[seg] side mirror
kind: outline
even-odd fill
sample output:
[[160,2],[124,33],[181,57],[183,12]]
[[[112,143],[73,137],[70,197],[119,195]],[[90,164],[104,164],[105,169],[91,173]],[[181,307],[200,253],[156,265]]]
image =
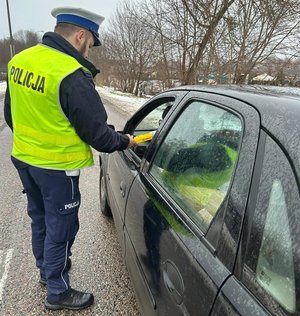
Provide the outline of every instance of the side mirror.
[[144,155],[147,149],[148,145],[148,143],[142,143],[138,145],[133,148],[133,150],[138,157],[142,158]]

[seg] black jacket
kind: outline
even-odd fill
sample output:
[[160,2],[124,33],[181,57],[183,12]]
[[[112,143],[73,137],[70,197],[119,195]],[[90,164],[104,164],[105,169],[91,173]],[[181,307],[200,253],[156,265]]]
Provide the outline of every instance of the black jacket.
[[[99,95],[95,89],[93,79],[91,75],[79,69],[62,80],[60,88],[60,103],[65,114],[75,129],[80,138],[85,142],[97,150],[103,152],[111,152],[127,148],[130,139],[125,135],[119,134],[107,126],[107,114]],[[67,41],[57,33],[49,32],[43,36],[43,44],[68,54],[73,57],[82,65],[91,71],[93,77],[99,72],[92,63],[79,54],[77,50]],[[11,114],[9,89],[7,85],[4,107],[4,116],[7,124],[12,130],[12,119]],[[16,166],[16,161],[13,160]]]

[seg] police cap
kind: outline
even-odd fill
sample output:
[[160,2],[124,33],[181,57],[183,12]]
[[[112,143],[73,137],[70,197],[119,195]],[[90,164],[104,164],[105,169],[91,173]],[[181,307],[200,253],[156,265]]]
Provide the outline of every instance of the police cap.
[[97,14],[84,9],[72,7],[60,7],[54,8],[51,12],[52,16],[57,19],[57,24],[62,23],[67,23],[79,26],[88,30],[93,34],[95,42],[93,46],[100,46],[101,44],[99,37],[99,27],[105,18]]

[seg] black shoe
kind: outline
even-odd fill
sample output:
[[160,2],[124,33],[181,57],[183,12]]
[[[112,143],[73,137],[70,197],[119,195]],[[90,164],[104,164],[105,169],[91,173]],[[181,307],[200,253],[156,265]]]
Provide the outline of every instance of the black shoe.
[[86,308],[90,306],[94,303],[94,298],[93,294],[86,293],[78,291],[74,289],[70,289],[70,291],[67,297],[59,301],[55,302],[49,302],[47,298],[45,301],[45,307],[48,309],[54,310],[67,309],[74,310],[78,310]]
[[[46,278],[44,278],[41,274],[40,277],[39,283],[45,286],[47,285],[47,281]],[[66,268],[68,272],[70,270],[72,266],[72,262],[70,258],[68,258],[67,261]]]
[[66,270],[69,271],[70,270],[72,266],[72,262],[70,258],[68,258],[67,261],[66,266]]

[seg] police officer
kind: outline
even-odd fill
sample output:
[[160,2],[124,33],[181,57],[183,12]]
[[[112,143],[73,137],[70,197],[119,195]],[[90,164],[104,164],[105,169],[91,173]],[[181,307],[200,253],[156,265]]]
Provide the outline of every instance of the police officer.
[[93,157],[90,146],[101,152],[112,152],[136,145],[132,136],[119,134],[107,126],[107,115],[101,100],[94,86],[93,78],[99,72],[92,63],[87,60],[89,49],[93,46],[100,46],[98,30],[104,18],[101,16],[83,9],[67,7],[53,9],[52,14],[57,20],[55,31],[45,33],[42,43],[23,51],[12,58],[8,65],[8,85],[6,93],[4,113],[7,124],[13,129],[13,138],[12,161],[17,169],[28,198],[28,213],[31,218],[32,238],[32,248],[41,277],[40,282],[47,285],[47,296],[44,306],[49,309],[83,309],[93,304],[94,298],[92,294],[81,292],[70,287],[68,271],[71,265],[71,248],[79,228],[78,213],[80,203],[79,180],[80,169],[93,166]]

